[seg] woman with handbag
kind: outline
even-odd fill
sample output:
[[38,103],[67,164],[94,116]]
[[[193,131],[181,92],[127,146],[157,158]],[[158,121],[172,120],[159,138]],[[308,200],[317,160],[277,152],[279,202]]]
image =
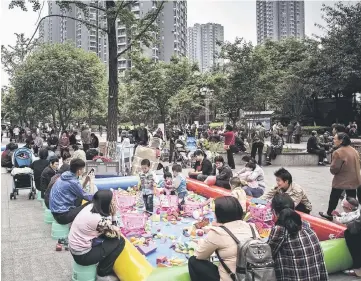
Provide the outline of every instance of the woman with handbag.
[[116,260],[125,247],[125,239],[120,235],[119,228],[112,224],[112,217],[115,216],[116,210],[115,204],[113,200],[113,193],[109,190],[101,190],[95,193],[92,203],[85,207],[76,217],[72,224],[69,235],[69,249],[76,263],[83,266],[98,264],[97,269],[97,281],[113,281],[118,280],[113,271],[113,266]]
[[233,131],[233,127],[230,125],[228,125],[227,124],[225,132],[220,136],[224,136],[224,147],[227,153],[227,157],[228,165],[232,168],[230,169],[235,169],[235,164],[234,160],[233,153],[235,149],[235,134]]
[[[233,239],[223,227],[226,227],[243,245],[253,235],[252,230],[249,224],[242,220],[243,216],[243,210],[238,200],[232,196],[226,196],[215,199],[215,214],[217,221],[210,229],[205,239],[199,241],[194,256],[190,257],[188,264],[190,279],[193,281],[232,281],[232,279],[225,268],[221,265],[218,266],[209,261],[212,254],[216,251],[230,272],[236,272],[237,250],[237,245]],[[255,231],[257,236],[258,237],[257,231]]]

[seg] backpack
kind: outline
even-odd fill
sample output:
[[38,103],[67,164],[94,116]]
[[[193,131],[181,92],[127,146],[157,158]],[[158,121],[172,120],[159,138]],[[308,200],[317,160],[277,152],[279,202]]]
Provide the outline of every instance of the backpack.
[[237,244],[237,250],[236,271],[237,272],[233,273],[220,257],[216,249],[216,253],[221,264],[233,281],[276,281],[275,268],[271,249],[269,245],[257,239],[256,234],[254,228],[250,225],[253,237],[241,245],[239,240],[231,233],[229,229],[224,226],[219,226],[223,229],[228,233]]

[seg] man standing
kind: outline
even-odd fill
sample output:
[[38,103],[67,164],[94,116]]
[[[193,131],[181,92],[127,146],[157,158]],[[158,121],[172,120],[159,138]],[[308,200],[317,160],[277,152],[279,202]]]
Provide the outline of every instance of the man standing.
[[290,122],[287,127],[287,143],[291,143],[293,142],[292,138],[294,130],[294,125]]
[[148,144],[148,132],[146,128],[145,129],[144,124],[141,124],[137,131],[136,130],[135,141],[138,145],[144,145],[144,146]]
[[284,129],[284,128],[281,122],[279,121],[278,120],[277,127],[278,134],[282,139],[283,141]]
[[295,142],[296,144],[300,144],[301,138],[301,133],[302,129],[299,123],[300,122],[296,122],[295,129]]
[[264,145],[265,134],[265,130],[261,123],[262,122],[257,122],[255,127],[253,129],[251,134],[252,138],[252,144],[251,153],[251,157],[255,159],[256,154],[258,151],[258,165],[261,165],[262,163],[262,156]]
[[83,148],[84,152],[88,152],[86,151],[89,150],[91,142],[91,138],[89,128],[86,126],[85,126],[81,133],[81,139],[83,144]]
[[13,133],[15,137],[15,143],[18,143],[19,141],[19,136],[20,130],[16,125],[14,129],[13,128]]

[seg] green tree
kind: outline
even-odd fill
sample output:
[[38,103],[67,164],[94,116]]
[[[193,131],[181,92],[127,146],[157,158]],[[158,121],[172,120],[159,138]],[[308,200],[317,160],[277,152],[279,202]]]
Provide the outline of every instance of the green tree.
[[37,39],[32,41],[24,36],[23,32],[22,34],[15,33],[16,38],[16,42],[14,46],[9,45],[7,46],[1,45],[1,62],[3,66],[4,71],[9,75],[10,81],[16,70],[16,68],[22,64],[27,56],[36,47],[38,43]]
[[246,110],[255,108],[258,104],[255,104],[255,98],[258,92],[260,77],[261,74],[264,69],[262,57],[254,55],[254,48],[251,42],[247,42],[242,38],[237,38],[234,43],[227,42],[223,44],[221,54],[222,58],[228,61],[227,70],[227,85],[225,90],[220,92],[218,99],[223,110],[228,116],[231,121],[235,124],[239,118],[241,110]]
[[[153,38],[153,32],[156,28],[155,23],[159,14],[163,8],[165,1],[153,2],[154,8],[141,19],[137,19],[131,11],[132,6],[138,1],[116,0],[118,1],[101,1],[106,5],[98,5],[98,0],[96,3],[80,1],[55,1],[63,9],[71,9],[76,7],[82,10],[83,14],[82,18],[68,16],[61,14],[53,14],[41,18],[35,31],[33,38],[41,23],[45,18],[54,17],[59,17],[71,19],[79,22],[90,28],[95,28],[108,35],[108,56],[109,60],[108,79],[108,99],[107,130],[108,154],[113,158],[115,157],[117,136],[119,80],[118,79],[118,58],[124,54],[133,47],[138,48],[142,45],[149,46]],[[120,23],[128,27],[128,32],[129,38],[128,43],[125,49],[118,52],[116,30],[116,23],[119,18]],[[100,26],[90,18],[89,9],[96,9],[100,14],[100,18],[106,18],[106,26]],[[27,11],[26,1],[12,0],[10,4],[9,8],[20,7],[22,10]],[[32,5],[33,11],[38,11],[41,9],[40,0],[28,0]]]
[[301,40],[293,38],[289,38],[277,42],[273,41],[267,41],[266,43],[255,48],[255,55],[263,59],[263,70],[260,76],[259,90],[257,98],[259,103],[266,104],[277,111],[283,112],[284,106],[283,102],[291,95],[292,97],[292,85],[303,85],[305,89],[300,92],[314,94],[312,86],[306,87],[310,84],[308,80],[310,66],[318,51],[318,43],[314,40],[307,39],[305,40]]
[[99,59],[94,53],[90,53],[78,48],[71,44],[44,44],[26,58],[25,62],[17,69],[14,75],[13,82],[17,101],[21,106],[32,109],[43,117],[50,113],[53,119],[53,123],[56,124],[56,118],[60,123],[61,129],[65,129],[76,112],[82,108],[86,108],[87,102],[91,99],[99,99],[101,89],[105,76],[104,66]]
[[326,26],[316,25],[323,29],[326,34],[320,38],[320,50],[319,54],[315,59],[312,70],[313,70],[311,78],[314,85],[323,96],[332,97],[349,97],[358,92],[361,92],[361,3],[357,2],[352,5],[339,2],[332,6],[323,5],[323,18],[326,22]]

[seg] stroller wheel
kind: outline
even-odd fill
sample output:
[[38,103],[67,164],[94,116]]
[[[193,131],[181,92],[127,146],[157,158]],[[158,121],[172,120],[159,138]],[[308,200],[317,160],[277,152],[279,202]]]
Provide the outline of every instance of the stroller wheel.
[[14,199],[15,200],[16,199],[16,195],[13,193],[11,193],[10,196],[10,200]]
[[31,199],[35,200],[33,199],[35,198],[33,192],[30,192],[28,196],[29,200]]

